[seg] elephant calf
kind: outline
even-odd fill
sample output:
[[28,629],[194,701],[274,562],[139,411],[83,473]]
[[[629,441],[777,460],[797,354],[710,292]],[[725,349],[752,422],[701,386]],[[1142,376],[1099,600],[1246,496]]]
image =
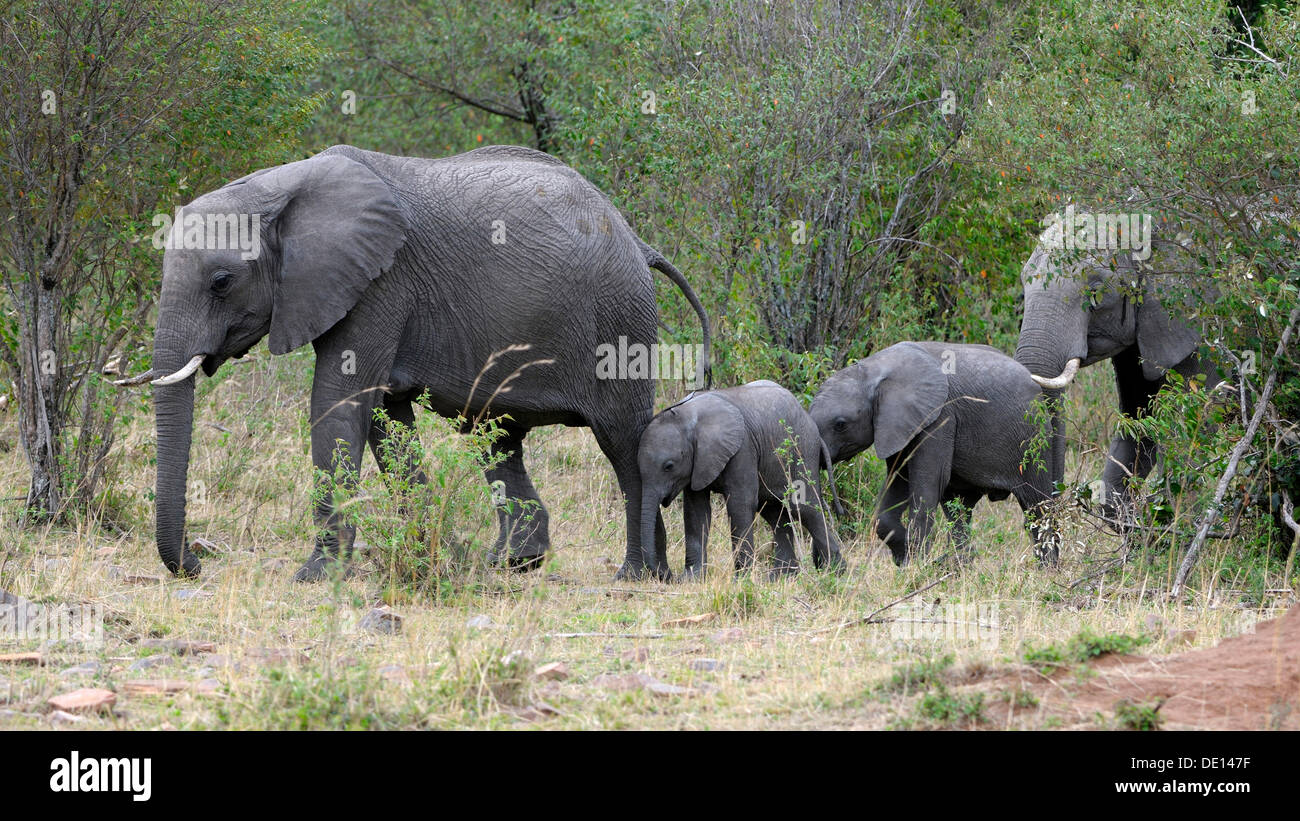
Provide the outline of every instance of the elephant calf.
[[[831,376],[816,396],[809,410],[835,462],[846,460],[873,445],[887,464],[887,482],[877,506],[877,534],[887,543],[897,564],[905,564],[911,552],[924,551],[935,508],[942,504],[953,525],[954,543],[961,549],[968,543],[971,509],[984,495],[996,501],[1013,494],[1023,509],[1040,561],[1055,562],[1059,550],[1047,527],[1041,526],[1037,508],[1053,496],[1054,486],[1045,459],[1026,451],[1038,432],[1029,409],[1043,392],[1025,367],[994,348],[980,345],[904,342],[893,345]],[[901,519],[909,508],[912,514],[910,532]]]
[[[749,569],[754,557],[753,523],[758,513],[772,526],[775,538],[774,576],[798,571],[798,561],[794,551],[793,524],[797,520],[811,534],[815,567],[844,568],[839,541],[824,515],[818,479],[820,466],[830,469],[829,454],[812,421],[793,394],[771,381],[755,381],[742,386],[696,394],[656,415],[641,437],[638,458],[644,496],[642,530],[653,535],[655,511],[683,492],[686,551],[685,574],[689,579],[703,574],[710,517],[710,492],[723,494],[731,524],[736,573]],[[653,568],[661,578],[668,578],[667,566]]]

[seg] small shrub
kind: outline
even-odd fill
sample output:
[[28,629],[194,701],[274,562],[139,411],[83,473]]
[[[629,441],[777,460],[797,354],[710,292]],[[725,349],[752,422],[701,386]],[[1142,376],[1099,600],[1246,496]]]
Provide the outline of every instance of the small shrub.
[[1163,720],[1159,712],[1165,700],[1161,699],[1151,704],[1135,704],[1127,700],[1122,700],[1115,705],[1116,719],[1120,726],[1126,729],[1137,731],[1154,731],[1159,729]]
[[955,694],[948,691],[941,683],[935,692],[926,694],[917,705],[916,714],[921,719],[942,726],[959,724],[968,725],[984,722],[984,693],[964,694]]
[[[463,420],[447,420],[433,414],[419,414],[414,429],[390,424],[383,409],[375,410],[375,421],[391,430],[377,452],[382,472],[360,478],[343,467],[317,483],[317,495],[328,488],[343,519],[357,528],[358,538],[368,541],[385,599],[391,602],[409,597],[440,598],[471,583],[474,571],[483,566],[497,523],[491,492],[483,473],[500,459],[491,453],[492,444],[502,433],[494,421],[478,425],[469,434],[460,434]],[[420,467],[428,478],[423,484],[405,469],[408,465]]]
[[1144,636],[1133,637],[1121,634],[1098,635],[1086,630],[1074,636],[1063,645],[1053,644],[1040,648],[1028,647],[1023,655],[1024,661],[1045,673],[1073,664],[1080,664],[1101,656],[1112,653],[1128,653],[1149,642],[1151,638]]
[[877,686],[877,691],[887,693],[895,693],[913,691],[919,689],[928,689],[941,681],[943,673],[953,665],[954,657],[950,654],[938,659],[927,659],[913,664],[898,666],[888,680]]

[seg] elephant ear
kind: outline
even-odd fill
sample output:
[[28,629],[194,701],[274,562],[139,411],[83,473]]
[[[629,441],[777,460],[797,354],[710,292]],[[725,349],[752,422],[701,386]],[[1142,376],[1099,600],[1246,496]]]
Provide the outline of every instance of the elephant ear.
[[[1141,286],[1141,301],[1136,312],[1137,327],[1136,334],[1144,378],[1154,381],[1197,351],[1201,340],[1200,332],[1182,320],[1173,317],[1163,303],[1158,292],[1181,287],[1180,279],[1170,274],[1153,273],[1141,261],[1138,268],[1143,271]],[[1168,252],[1162,245],[1162,262],[1167,262]]]
[[692,490],[701,491],[716,480],[728,463],[738,452],[743,442],[746,426],[743,416],[735,405],[721,396],[705,393],[692,400],[696,417],[694,444],[694,455],[691,483]]
[[273,354],[287,353],[319,337],[345,316],[354,306],[371,281],[389,268],[405,240],[408,224],[389,186],[364,164],[340,154],[327,153],[248,176],[235,183],[251,189],[262,200],[261,217],[274,223],[280,258],[280,278],[274,301],[268,345]]
[[937,360],[920,347],[911,343],[898,343],[868,358],[876,371],[872,388],[874,400],[874,443],[878,456],[886,458],[899,452],[927,426],[936,420],[948,399],[948,380]]

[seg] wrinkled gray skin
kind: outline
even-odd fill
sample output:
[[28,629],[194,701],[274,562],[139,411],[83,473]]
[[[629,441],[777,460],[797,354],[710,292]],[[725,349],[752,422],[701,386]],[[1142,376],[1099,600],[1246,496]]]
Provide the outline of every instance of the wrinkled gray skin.
[[[748,570],[754,558],[754,520],[758,513],[772,526],[775,538],[773,577],[799,571],[792,525],[801,523],[812,538],[814,566],[844,569],[839,540],[826,518],[819,485],[819,468],[830,469],[828,454],[811,419],[791,392],[770,381],[755,381],[742,386],[696,394],[656,415],[642,435],[638,459],[644,495],[642,506],[642,539],[657,527],[652,512],[682,493],[686,543],[685,577],[697,578],[704,574],[710,517],[710,493],[719,493],[725,498],[732,534],[734,566],[738,574]],[[655,569],[662,578],[670,575],[666,563]]]
[[[1053,494],[1052,478],[1040,460],[1021,469],[1027,445],[1036,433],[1026,414],[1042,392],[1025,368],[1001,352],[988,346],[927,342],[900,342],[834,374],[818,392],[809,409],[834,462],[845,461],[872,446],[887,465],[886,485],[877,505],[877,531],[899,566],[926,549],[936,507],[942,505],[953,524],[953,539],[958,548],[967,547],[972,507],[985,495],[994,501],[1016,496],[1042,561],[1055,562],[1059,550],[1048,528],[1038,526],[1037,508]],[[910,528],[904,525],[903,515],[911,510]],[[950,503],[956,501],[962,506],[955,513]]]
[[[1131,418],[1142,414],[1165,382],[1165,373],[1174,369],[1184,376],[1203,375],[1212,389],[1220,380],[1215,370],[1199,358],[1200,329],[1170,315],[1160,298],[1186,279],[1180,274],[1193,268],[1187,251],[1157,231],[1150,257],[1143,262],[1127,251],[1078,257],[1064,264],[1065,253],[1040,243],[1022,269],[1024,292],[1022,327],[1014,358],[1039,377],[1058,377],[1072,358],[1079,358],[1083,367],[1108,358],[1113,362],[1120,410]],[[1130,496],[1125,477],[1143,478],[1150,472],[1158,452],[1153,441],[1115,434],[1103,472],[1104,494],[1108,504],[1126,504]],[[1052,391],[1054,429],[1049,463],[1056,483],[1065,480],[1065,430],[1060,411],[1060,391]],[[1193,311],[1180,306],[1174,313],[1184,317]]]
[[[590,427],[614,469],[626,503],[627,549],[620,577],[642,573],[641,488],[636,461],[638,438],[653,414],[653,382],[647,379],[598,380],[597,346],[627,337],[630,343],[653,344],[658,316],[650,264],[667,274],[685,292],[704,324],[707,363],[707,317],[682,275],[636,237],[615,208],[581,176],[548,154],[500,145],[442,159],[405,158],[336,146],[310,159],[256,172],[193,201],[186,213],[253,213],[261,216],[261,254],[248,262],[236,251],[167,250],[154,348],[154,374],[172,374],[200,353],[208,376],[268,335],[270,351],[280,355],[311,342],[317,355],[310,407],[313,464],[329,473],[337,458],[356,471],[367,441],[377,456],[388,431],[372,421],[379,406],[396,425],[413,423],[412,401],[427,389],[430,409],[449,417],[461,413],[504,417],[505,436],[493,448],[506,459],[486,473],[490,482],[501,480],[511,503],[498,510],[500,532],[493,556],[516,565],[535,566],[549,546],[548,516],[524,467],[522,441],[532,427],[556,424]],[[195,575],[201,567],[184,545],[185,491],[191,436],[194,376],[155,389],[158,467],[156,522],[159,555],[172,573]],[[340,522],[327,495],[314,510],[318,533],[314,551],[295,578],[317,580],[334,560],[348,558],[354,534]],[[656,518],[653,537],[662,564],[666,545],[662,521]],[[474,383],[492,355],[517,344],[531,347],[503,355]],[[507,389],[492,395],[517,370]]]

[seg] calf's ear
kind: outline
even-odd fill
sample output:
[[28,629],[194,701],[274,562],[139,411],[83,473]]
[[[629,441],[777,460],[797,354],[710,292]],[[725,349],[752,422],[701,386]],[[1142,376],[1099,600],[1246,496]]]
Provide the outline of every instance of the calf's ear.
[[919,346],[909,343],[898,343],[871,356],[876,373],[869,391],[873,395],[874,442],[877,453],[882,459],[899,452],[926,427],[937,419],[948,398],[948,379],[937,360]]
[[691,483],[691,489],[698,492],[713,483],[733,457],[737,454],[743,442],[745,423],[742,414],[731,402],[715,394],[706,394],[692,399],[696,416],[694,435],[694,455]]

